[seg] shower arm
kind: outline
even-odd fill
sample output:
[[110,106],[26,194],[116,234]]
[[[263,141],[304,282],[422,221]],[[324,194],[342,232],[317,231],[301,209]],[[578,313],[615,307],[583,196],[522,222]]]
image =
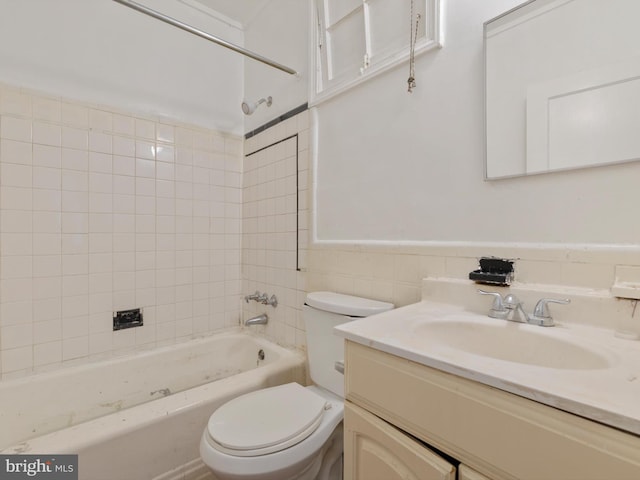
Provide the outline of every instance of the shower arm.
[[112,0],[120,4],[128,7],[176,27],[212,42],[277,69],[292,75],[298,75],[298,72],[288,67],[222,39],[186,24],[131,0]]

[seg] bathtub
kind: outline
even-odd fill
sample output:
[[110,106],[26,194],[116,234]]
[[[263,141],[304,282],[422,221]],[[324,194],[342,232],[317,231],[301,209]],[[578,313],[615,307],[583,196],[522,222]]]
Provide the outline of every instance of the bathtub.
[[301,353],[288,350],[260,338],[237,332],[220,334],[150,351],[8,381],[0,382],[0,452],[4,454],[18,453],[33,454],[79,454],[79,479],[92,480],[185,480],[211,478],[199,458],[198,448],[200,437],[212,412],[226,401],[249,391],[293,381],[305,384],[305,359]]

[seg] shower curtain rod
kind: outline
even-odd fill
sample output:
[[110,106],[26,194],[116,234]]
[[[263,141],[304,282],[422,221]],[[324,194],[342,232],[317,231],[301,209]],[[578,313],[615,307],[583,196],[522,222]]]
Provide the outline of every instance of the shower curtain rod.
[[156,11],[131,0],[112,0],[128,7],[176,27],[205,39],[229,49],[263,63],[292,75],[298,74],[295,70],[229,42],[179,21],[173,18]]

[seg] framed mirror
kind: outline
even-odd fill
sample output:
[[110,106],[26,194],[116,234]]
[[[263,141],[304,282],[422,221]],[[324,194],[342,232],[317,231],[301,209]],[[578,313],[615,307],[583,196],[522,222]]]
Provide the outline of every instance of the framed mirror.
[[531,0],[484,24],[485,64],[485,179],[494,179],[605,165],[640,160],[640,29],[637,22],[640,17],[640,0]]

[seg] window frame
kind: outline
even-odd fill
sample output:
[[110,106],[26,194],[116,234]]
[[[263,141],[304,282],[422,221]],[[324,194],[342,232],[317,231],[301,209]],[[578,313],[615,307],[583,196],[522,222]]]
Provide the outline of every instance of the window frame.
[[[372,1],[378,1],[397,2],[397,0],[362,0],[362,7],[356,7],[338,21],[334,25],[353,13],[357,9],[362,8],[364,21],[364,42],[369,62],[368,66],[360,69],[360,73],[342,79],[338,78],[334,81],[327,80],[328,72],[327,48],[331,44],[327,40],[326,32],[332,27],[326,28],[323,21],[319,17],[320,6],[318,4],[327,0],[310,0],[310,28],[309,57],[310,61],[309,106],[315,106],[347,91],[408,60],[410,55],[408,41],[399,49],[387,52],[383,50],[374,58],[370,57],[372,39],[371,35],[370,20],[368,14],[368,4]],[[443,46],[442,33],[442,0],[414,0],[423,3],[426,16],[424,30],[424,36],[419,37],[415,46],[415,57]],[[408,36],[408,29],[401,34]]]

